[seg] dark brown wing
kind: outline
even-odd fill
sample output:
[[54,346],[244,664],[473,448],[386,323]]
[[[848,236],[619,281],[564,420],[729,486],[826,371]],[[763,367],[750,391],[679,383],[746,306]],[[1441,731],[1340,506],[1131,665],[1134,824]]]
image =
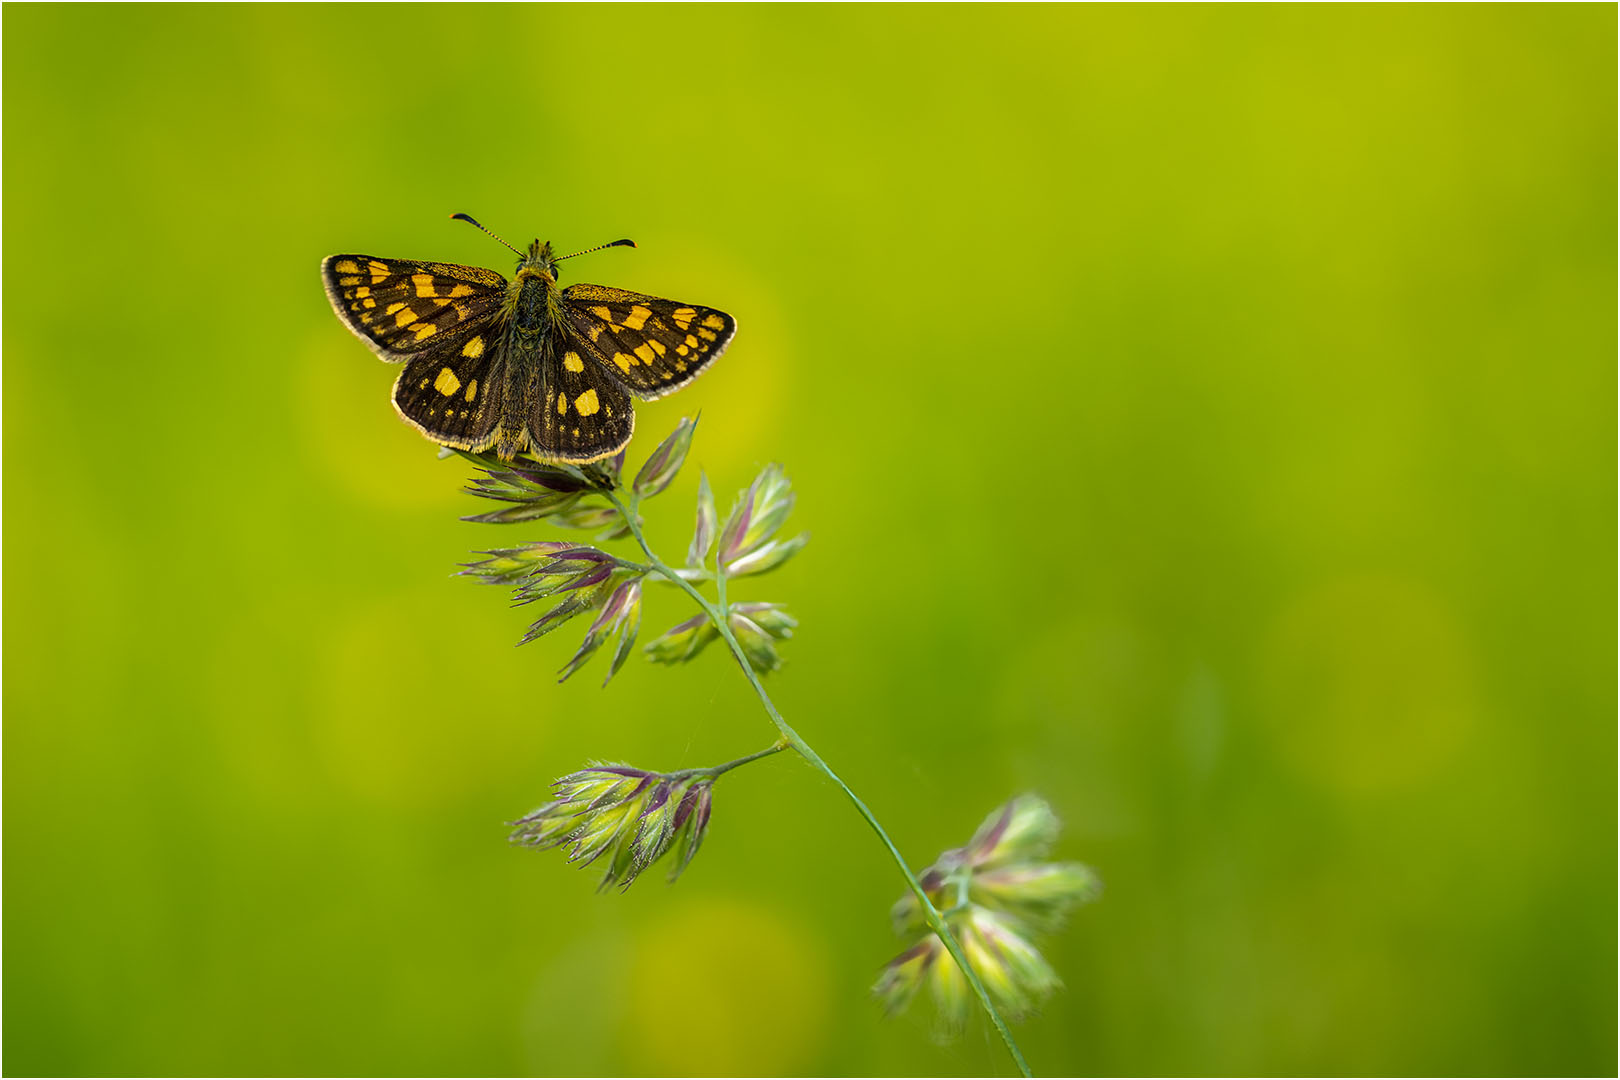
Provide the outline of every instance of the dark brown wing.
[[457,344],[452,338],[412,355],[393,386],[393,401],[397,412],[406,422],[437,443],[470,451],[486,450],[500,439],[506,362],[504,340],[479,331]]
[[634,425],[632,401],[625,389],[591,353],[589,342],[566,326],[541,361],[539,387],[526,424],[533,450],[538,456],[576,464],[597,460],[614,454],[630,441]]
[[452,340],[458,345],[477,332],[488,333],[499,318],[508,283],[495,271],[457,265],[341,254],[323,260],[322,277],[329,300],[340,319],[382,359],[396,363],[424,351],[441,348]]
[[736,330],[735,319],[720,310],[582,282],[562,290],[564,316],[593,349],[612,375],[639,397],[656,398],[674,391],[692,380],[724,351]]

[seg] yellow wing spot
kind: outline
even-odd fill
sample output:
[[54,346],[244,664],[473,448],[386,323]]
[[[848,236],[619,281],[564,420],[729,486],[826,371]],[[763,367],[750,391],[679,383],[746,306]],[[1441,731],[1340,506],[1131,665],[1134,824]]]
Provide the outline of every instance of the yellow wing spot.
[[675,367],[678,373],[683,373],[689,368],[686,362],[682,360],[677,360],[675,363]]
[[368,297],[370,294],[370,290],[369,286],[363,286],[356,289],[353,294],[354,298],[361,299]]
[[686,356],[690,350],[685,344],[676,345],[676,355],[682,357]]
[[666,346],[661,342],[655,339],[649,339],[648,343],[659,357],[663,357],[667,351]]
[[416,289],[416,295],[420,298],[432,298],[437,296],[433,276],[425,273],[413,274],[411,279]]
[[484,351],[484,342],[482,336],[475,336],[465,343],[461,351],[461,355],[465,357],[475,359],[481,356]]
[[725,329],[725,321],[723,317],[715,312],[704,317],[702,324],[717,331]]
[[689,334],[685,338],[684,343],[687,348],[698,348],[699,344],[698,339]]
[[575,399],[574,406],[581,416],[593,415],[600,410],[600,405],[596,390],[592,388],[587,390]]
[[380,283],[390,275],[390,269],[387,264],[377,260],[369,260],[368,267],[372,277],[371,284],[375,285]]
[[577,428],[572,429],[572,435],[576,438],[580,436],[580,429],[576,427]]
[[467,410],[461,410],[459,414],[460,418],[464,420],[468,418],[469,414]]
[[621,325],[627,329],[636,330],[641,330],[646,321],[652,314],[651,308],[635,304]]
[[595,344],[603,332],[604,327],[596,325],[589,328],[589,336],[592,343]]
[[376,306],[376,300],[367,296],[362,302],[364,308],[369,309],[374,309]]
[[639,357],[642,364],[651,366],[655,358],[654,350],[649,342],[644,342],[633,350],[635,355]]
[[340,260],[334,264],[333,268],[337,273],[344,274],[357,274],[361,272],[358,264],[353,260]]
[[402,302],[396,302],[387,306],[384,310],[384,315],[393,315],[407,306]]
[[419,388],[422,389],[426,389],[429,384],[429,380],[425,378],[420,381]]
[[687,330],[696,315],[696,310],[689,307],[683,307],[677,309],[671,313],[671,317],[682,331]]
[[578,353],[570,351],[566,353],[563,358],[563,365],[567,371],[576,373],[584,370],[584,364]]
[[566,395],[558,393],[556,403],[557,412],[559,416],[565,416],[567,412],[567,407],[568,403]]
[[454,395],[460,387],[461,383],[451,368],[443,367],[434,382],[434,387],[438,392],[447,397]]
[[620,368],[623,372],[628,373],[632,365],[636,362],[634,357],[629,354],[618,352],[612,358],[613,363]]
[[589,309],[592,314],[598,318],[606,322],[612,322],[612,315],[608,308],[604,306],[595,306]]
[[397,311],[395,315],[396,326],[402,328],[415,321],[417,317],[414,312],[402,305],[401,306],[402,310]]
[[339,279],[340,286],[350,287],[358,285],[365,279],[357,276],[353,277],[344,277]]
[[604,406],[604,412],[606,417],[611,418],[613,414],[611,406]]
[[450,291],[449,296],[455,298],[466,297],[474,294],[474,288],[465,284],[456,284]]
[[361,322],[366,325],[370,325],[373,320],[371,314],[362,311],[359,315]]
[[717,340],[717,335],[710,330],[701,327],[697,330],[697,334],[706,341],[713,342]]
[[423,323],[414,330],[416,341],[422,341],[436,333],[438,328],[434,323]]
[[466,401],[470,403],[475,400],[478,384],[476,379],[470,382],[464,397]]

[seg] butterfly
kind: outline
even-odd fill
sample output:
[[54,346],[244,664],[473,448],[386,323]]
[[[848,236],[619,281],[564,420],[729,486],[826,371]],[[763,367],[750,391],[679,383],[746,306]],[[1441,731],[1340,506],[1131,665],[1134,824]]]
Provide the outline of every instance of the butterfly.
[[[524,254],[464,214],[457,214],[520,256],[513,281],[490,269],[353,254],[332,255],[322,262],[323,286],[339,319],[384,361],[406,364],[393,386],[393,404],[400,417],[435,443],[471,452],[493,451],[507,461],[525,451],[549,462],[584,463],[609,457],[625,447],[634,432],[632,396],[655,399],[688,384],[726,349],[737,328],[732,316],[720,310],[593,284],[557,285],[559,261],[549,242],[533,241]],[[636,246],[621,239],[601,247]]]

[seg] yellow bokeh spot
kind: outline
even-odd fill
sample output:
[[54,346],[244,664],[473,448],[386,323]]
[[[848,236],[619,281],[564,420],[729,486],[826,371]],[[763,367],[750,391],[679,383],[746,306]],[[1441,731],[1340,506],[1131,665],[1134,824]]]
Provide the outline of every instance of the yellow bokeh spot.
[[451,368],[443,367],[434,382],[435,389],[444,396],[450,396],[456,393],[462,384]]
[[599,410],[600,406],[596,390],[593,388],[586,391],[575,399],[574,405],[577,411],[583,416],[593,415]]
[[[656,1075],[745,1076],[797,1075],[810,1069],[825,1038],[829,1011],[826,943],[814,940],[811,928],[793,923],[784,911],[738,900],[717,899],[682,906],[650,923],[634,951],[633,969],[623,984],[627,989],[628,1031],[636,1034],[622,1043],[637,1072]],[[635,886],[662,884],[648,880]]]

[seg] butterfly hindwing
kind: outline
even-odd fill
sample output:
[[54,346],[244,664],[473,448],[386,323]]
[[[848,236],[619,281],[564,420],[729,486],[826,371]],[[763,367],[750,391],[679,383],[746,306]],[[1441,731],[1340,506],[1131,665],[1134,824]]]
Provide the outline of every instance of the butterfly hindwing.
[[674,391],[691,380],[724,351],[736,329],[735,320],[724,311],[593,284],[575,284],[562,290],[566,318],[607,366],[609,375],[628,386],[638,397],[655,398]]
[[470,451],[486,450],[497,440],[502,417],[505,374],[504,344],[497,340],[485,348],[483,335],[474,335],[459,346],[445,345],[417,353],[409,359],[394,385],[393,402],[401,417],[435,442]]
[[588,342],[564,328],[539,364],[539,384],[528,419],[528,431],[532,442],[551,456],[568,461],[590,461],[613,454],[629,442],[635,424],[630,396],[591,353]]
[[506,280],[495,271],[458,265],[342,254],[329,257],[322,263],[322,276],[331,305],[345,324],[383,359],[396,362],[420,353],[452,345],[458,347],[480,328],[487,332],[499,318],[507,286]]

